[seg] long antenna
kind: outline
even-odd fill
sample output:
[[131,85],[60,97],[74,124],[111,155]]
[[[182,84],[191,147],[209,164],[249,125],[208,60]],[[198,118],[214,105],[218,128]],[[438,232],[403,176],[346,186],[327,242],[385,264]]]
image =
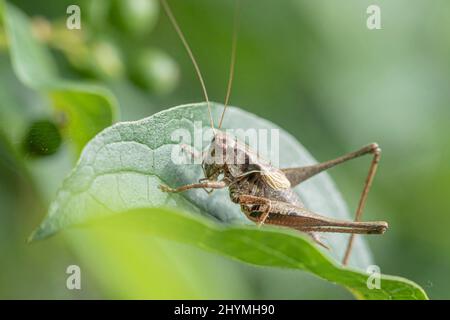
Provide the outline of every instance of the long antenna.
[[176,20],[166,0],[160,0],[163,6],[166,13],[174,27],[186,50],[193,64],[201,84],[202,88],[207,104],[209,115],[210,120],[211,128],[214,129],[214,121],[213,121],[211,108],[205,84],[199,67],[189,46]]
[[231,93],[232,83],[233,83],[235,64],[236,56],[237,38],[239,26],[240,0],[235,0],[235,9],[233,26],[233,37],[232,42],[231,57],[228,82],[227,91],[225,99],[223,112],[222,112],[218,127],[220,130],[228,104]]

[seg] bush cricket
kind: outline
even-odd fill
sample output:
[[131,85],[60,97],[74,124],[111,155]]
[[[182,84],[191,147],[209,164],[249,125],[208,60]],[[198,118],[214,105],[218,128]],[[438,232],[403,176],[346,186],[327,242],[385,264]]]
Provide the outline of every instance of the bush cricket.
[[[260,226],[264,223],[288,227],[307,233],[317,243],[325,247],[316,232],[334,232],[351,234],[342,262],[344,266],[348,263],[354,240],[355,234],[383,234],[389,226],[385,221],[360,222],[371,185],[377,169],[381,154],[381,150],[375,142],[358,150],[328,161],[303,167],[278,169],[260,157],[245,144],[228,134],[220,130],[229,100],[234,72],[236,50],[239,8],[239,2],[236,0],[235,16],[229,77],[226,96],[223,111],[217,128],[215,128],[207,92],[199,67],[189,46],[166,0],[160,0],[193,64],[201,85],[207,104],[211,125],[214,135],[208,149],[200,154],[190,151],[194,157],[202,157],[202,166],[205,177],[198,182],[174,188],[162,185],[159,187],[166,192],[181,192],[192,189],[201,188],[212,191],[215,189],[228,188],[231,200],[240,206],[245,215]],[[372,155],[372,160],[355,215],[355,221],[348,221],[329,218],[306,209],[299,197],[292,188],[321,172],[348,161],[365,155]],[[226,155],[224,161],[217,162],[217,154]],[[241,156],[244,161],[235,161]]]

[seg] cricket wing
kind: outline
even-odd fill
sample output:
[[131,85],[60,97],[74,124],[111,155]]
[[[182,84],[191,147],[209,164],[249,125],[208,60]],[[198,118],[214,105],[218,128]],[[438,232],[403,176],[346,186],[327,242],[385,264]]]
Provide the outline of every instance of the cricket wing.
[[291,185],[289,181],[286,177],[284,173],[277,169],[275,170],[262,170],[261,174],[261,178],[263,182],[267,184],[270,188],[277,190],[284,189],[288,189],[292,186]]

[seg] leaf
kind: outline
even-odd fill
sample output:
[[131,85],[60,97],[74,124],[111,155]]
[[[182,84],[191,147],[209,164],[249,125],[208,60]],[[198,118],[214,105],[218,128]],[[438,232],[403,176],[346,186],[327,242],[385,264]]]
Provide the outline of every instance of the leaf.
[[[179,185],[196,181],[203,176],[200,165],[176,166],[170,161],[173,144],[170,134],[175,130],[185,128],[193,137],[194,121],[200,121],[207,128],[209,122],[205,104],[195,104],[178,107],[158,113],[141,121],[120,123],[105,130],[89,143],[72,175],[66,180],[58,198],[54,203],[58,205],[56,218],[47,221],[50,224],[37,233],[43,236],[51,234],[66,225],[86,220],[78,211],[86,207],[95,206],[99,212],[121,211],[138,207],[172,205],[210,215],[223,222],[249,222],[238,207],[230,201],[226,190],[217,191],[210,197],[202,190],[195,190],[181,194],[169,195],[160,191],[157,186],[162,182],[171,185]],[[315,211],[338,218],[349,218],[345,204],[327,174],[322,174],[296,188],[307,207]],[[280,131],[280,163],[282,167],[293,167],[315,162],[305,149],[286,133]],[[230,108],[224,122],[224,128],[235,128],[278,129],[272,123],[235,108]],[[365,268],[371,262],[370,254],[362,241],[357,241],[353,264]],[[330,235],[328,239],[336,258],[341,257],[345,249],[346,235]],[[213,104],[214,117],[218,119],[222,106]],[[61,208],[63,195],[67,206]],[[54,215],[57,210],[50,210],[49,215]],[[73,201],[75,205],[67,205]]]
[[[159,237],[135,232],[122,232],[118,233],[116,228],[105,228],[103,224],[99,227],[78,228],[65,233],[63,238],[76,254],[78,264],[83,266],[83,270],[88,270],[91,277],[107,296],[108,299],[226,299],[246,298],[250,297],[249,286],[242,271],[242,266],[222,256],[214,255],[190,245],[186,245]],[[219,264],[221,277],[217,277],[217,268]]]
[[249,226],[222,226],[207,219],[171,209],[148,209],[136,209],[91,223],[91,226],[103,228],[112,228],[115,235],[120,237],[121,232],[132,232],[149,235],[155,235],[182,243],[193,245],[208,251],[219,253],[244,262],[261,266],[296,269],[310,272],[321,278],[348,288],[358,299],[428,299],[423,289],[413,282],[400,277],[381,275],[381,289],[369,289],[367,285],[368,275],[354,269],[342,267],[324,254],[308,239],[297,232],[284,228],[266,227],[262,229]]
[[[42,224],[31,236],[32,240],[45,238],[65,228],[133,209],[150,208],[169,206],[205,216],[216,222],[221,221],[226,225],[244,225],[250,223],[237,205],[230,201],[227,190],[217,190],[210,197],[202,190],[194,190],[179,194],[169,194],[161,192],[157,187],[162,183],[175,186],[194,182],[203,176],[200,165],[174,165],[170,159],[173,146],[179,141],[172,141],[171,135],[175,130],[184,128],[193,135],[195,122],[199,120],[206,130],[209,123],[206,105],[202,103],[176,107],[156,114],[143,120],[119,123],[101,132],[86,146],[77,165],[71,174],[65,181]],[[330,216],[349,219],[345,204],[327,174],[321,174],[296,188],[305,205],[315,211]],[[279,144],[280,155],[280,166],[285,167],[298,166],[314,163],[314,159],[294,138],[280,129]],[[223,128],[232,128],[279,129],[271,123],[239,109],[230,107],[225,118]],[[351,262],[351,266],[364,268],[371,263],[370,254],[359,236]],[[337,259],[341,258],[345,247],[347,235],[330,235],[326,237],[332,250],[324,253]],[[328,273],[338,267],[322,266],[325,260],[314,260],[310,262],[318,265],[314,268],[304,268],[327,280],[332,278]],[[190,233],[205,233],[204,229],[190,229],[199,226],[184,219],[179,229],[184,230],[188,241]],[[287,240],[293,242],[293,238],[300,239],[312,254],[322,257],[320,250],[299,235],[294,237],[291,232]],[[254,241],[241,248],[242,242],[234,248],[246,251],[259,250]],[[222,105],[212,105],[214,119],[218,119],[222,109]],[[247,232],[259,238],[266,230],[260,230],[254,233],[250,227]],[[285,237],[284,230],[277,236],[273,228],[268,233],[271,237]],[[283,257],[273,265],[289,267]],[[266,265],[263,259],[259,262],[256,258],[251,263]],[[231,227],[231,234],[236,230],[248,230]],[[296,252],[289,247],[289,256]],[[352,287],[353,280],[349,279],[348,286]],[[240,256],[243,251],[235,254]],[[228,250],[227,254],[234,254]]]
[[76,152],[79,153],[87,142],[103,129],[112,124],[115,120],[118,106],[114,97],[107,89],[97,85],[79,83],[62,79],[58,76],[56,66],[48,50],[33,37],[31,26],[26,15],[12,5],[0,0],[1,11],[9,46],[13,67],[18,78],[27,86],[35,90],[46,93],[51,100],[55,110],[64,113],[64,132],[75,147]]

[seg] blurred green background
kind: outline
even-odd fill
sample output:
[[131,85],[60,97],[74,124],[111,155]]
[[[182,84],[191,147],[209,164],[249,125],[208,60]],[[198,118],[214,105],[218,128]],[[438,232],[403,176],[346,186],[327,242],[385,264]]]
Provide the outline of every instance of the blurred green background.
[[[319,161],[332,158],[374,141],[382,145],[383,157],[365,213],[366,220],[389,220],[390,230],[382,237],[367,237],[376,261],[383,273],[401,275],[419,283],[433,299],[450,299],[450,237],[447,229],[450,225],[450,141],[449,136],[450,102],[450,3],[445,0],[426,1],[298,0],[242,0],[236,71],[231,103],[272,121],[294,135]],[[49,201],[76,158],[68,149],[67,142],[60,142],[57,129],[64,121],[48,111],[49,100],[40,92],[24,87],[12,70],[4,28],[0,27],[0,256],[0,298],[286,298],[353,298],[344,289],[308,276],[299,277],[297,272],[253,267],[182,245],[153,238],[145,243],[153,258],[141,256],[133,238],[121,241],[106,233],[93,236],[87,232],[77,232],[70,236],[60,235],[30,246],[24,241],[44,216]],[[50,49],[63,78],[100,83],[112,91],[120,105],[119,120],[136,120],[172,106],[203,100],[199,83],[186,53],[158,2],[149,0],[37,1],[9,1],[32,18],[33,34]],[[210,97],[221,103],[225,97],[231,42],[234,0],[170,0],[171,5],[202,69]],[[370,159],[361,159],[330,171],[351,210],[355,210]],[[71,264],[81,265],[83,274],[82,291],[66,290],[66,267]],[[50,136],[44,148],[23,144],[42,119]],[[81,31],[65,29],[66,9],[73,3],[81,7]],[[368,30],[366,9],[371,3],[381,6],[382,30]]]

